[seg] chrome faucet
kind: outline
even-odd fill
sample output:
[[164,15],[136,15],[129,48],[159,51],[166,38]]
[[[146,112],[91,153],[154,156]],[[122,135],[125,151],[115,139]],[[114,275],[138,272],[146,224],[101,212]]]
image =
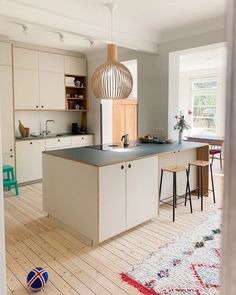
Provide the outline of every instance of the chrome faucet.
[[128,147],[129,145],[129,134],[126,134],[121,137],[121,141],[124,141],[124,147]]
[[46,137],[50,132],[48,129],[48,123],[51,122],[55,123],[55,120],[46,120],[46,129],[44,134],[45,134]]

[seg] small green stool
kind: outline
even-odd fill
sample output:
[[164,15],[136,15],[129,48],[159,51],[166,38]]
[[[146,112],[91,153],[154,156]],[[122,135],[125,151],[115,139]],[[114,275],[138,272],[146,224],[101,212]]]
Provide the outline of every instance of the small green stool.
[[3,177],[4,177],[4,173],[6,173],[7,178],[4,178],[3,180],[3,187],[6,188],[7,186],[8,190],[9,191],[10,191],[12,186],[16,187],[15,188],[15,191],[17,196],[19,195],[18,184],[16,179],[15,178],[14,171],[14,167],[9,165],[5,165],[2,167]]

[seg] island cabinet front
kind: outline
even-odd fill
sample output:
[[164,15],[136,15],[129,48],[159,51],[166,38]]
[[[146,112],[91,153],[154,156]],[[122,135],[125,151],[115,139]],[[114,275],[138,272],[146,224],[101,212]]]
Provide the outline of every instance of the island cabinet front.
[[142,223],[158,215],[158,156],[150,157],[111,165],[102,167],[99,168],[99,231],[99,243]]

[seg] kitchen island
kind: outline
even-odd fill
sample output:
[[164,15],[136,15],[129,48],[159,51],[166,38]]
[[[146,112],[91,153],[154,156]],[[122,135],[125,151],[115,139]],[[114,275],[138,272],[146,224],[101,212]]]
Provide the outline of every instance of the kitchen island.
[[[141,144],[137,142],[126,148],[111,145],[95,146],[49,151],[43,153],[43,208],[54,220],[78,233],[82,240],[91,245],[96,245],[116,235],[140,224],[158,215],[159,200],[158,195],[160,168],[166,166],[179,164],[185,165],[194,160],[208,160],[208,145],[200,143],[189,142],[165,144]],[[164,179],[162,192],[164,197],[172,195],[172,176],[166,174]],[[186,173],[179,174],[177,183],[179,195],[184,195],[186,186]],[[190,178],[191,191],[196,188],[196,174],[193,169]],[[204,186],[208,188],[208,171],[207,168],[204,172]]]

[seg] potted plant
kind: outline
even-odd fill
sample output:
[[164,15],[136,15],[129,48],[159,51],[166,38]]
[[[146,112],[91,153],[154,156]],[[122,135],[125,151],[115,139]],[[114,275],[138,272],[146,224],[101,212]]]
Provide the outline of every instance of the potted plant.
[[[183,131],[186,129],[190,129],[191,127],[187,122],[186,116],[181,112],[183,111],[180,111],[180,114],[175,116],[175,117],[177,121],[177,122],[174,127],[174,130],[178,130],[179,132],[179,143],[182,143],[183,137]],[[193,112],[189,110],[188,113],[188,115],[191,115],[192,113]]]

